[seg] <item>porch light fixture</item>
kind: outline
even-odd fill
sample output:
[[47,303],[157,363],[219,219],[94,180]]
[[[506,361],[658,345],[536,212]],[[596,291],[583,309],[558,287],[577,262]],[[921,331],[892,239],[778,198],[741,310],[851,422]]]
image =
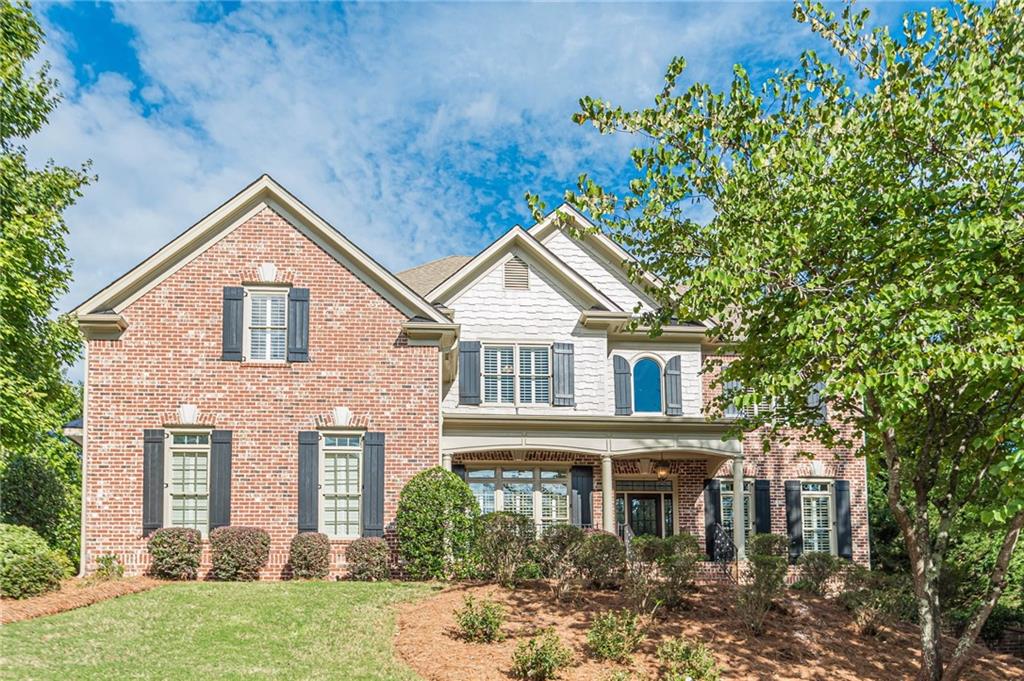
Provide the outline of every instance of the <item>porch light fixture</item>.
[[670,470],[668,463],[661,461],[655,464],[653,470],[659,480],[663,480],[667,478],[669,474]]

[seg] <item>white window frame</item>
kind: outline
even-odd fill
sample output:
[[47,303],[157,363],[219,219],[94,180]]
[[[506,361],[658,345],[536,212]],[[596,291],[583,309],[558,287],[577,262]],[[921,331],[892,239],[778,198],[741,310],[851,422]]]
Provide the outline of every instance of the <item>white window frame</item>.
[[[632,412],[639,415],[662,414],[666,413],[666,401],[665,370],[666,362],[659,356],[651,354],[642,354],[634,357],[630,363],[631,401],[633,407]],[[658,367],[660,391],[660,408],[656,411],[641,411],[636,408],[636,380],[635,373],[636,365],[643,360],[653,360]]]
[[[163,527],[192,527],[184,525],[174,525],[173,520],[173,506],[174,498],[178,496],[200,497],[205,495],[184,495],[174,494],[173,481],[173,465],[176,452],[189,453],[204,453],[206,457],[206,505],[207,521],[205,527],[193,528],[199,530],[203,538],[207,537],[209,532],[211,448],[212,442],[212,431],[208,429],[175,429],[167,431],[166,438],[164,463],[163,516]],[[196,436],[194,435],[206,436],[206,444],[174,444],[175,436]]]
[[[318,528],[331,539],[353,539],[362,536],[363,528],[363,497],[362,493],[364,472],[363,461],[363,453],[365,444],[364,431],[342,430],[340,431],[322,431],[320,435],[318,463],[318,487],[317,491],[318,513]],[[340,534],[328,531],[324,485],[326,478],[326,466],[328,456],[334,454],[355,455],[357,466],[357,492],[353,494],[340,494],[334,496],[343,497],[356,497],[357,526],[355,534]],[[357,445],[328,446],[326,441],[328,437],[357,438]]]
[[[543,512],[542,484],[564,484],[566,489],[566,513],[564,519],[556,518],[548,526],[559,524],[570,524],[572,520],[572,491],[570,469],[562,465],[539,465],[533,462],[525,462],[521,464],[507,462],[503,465],[494,465],[483,463],[474,463],[466,467],[466,484],[479,483],[494,483],[494,511],[504,511],[504,484],[531,484],[533,488],[532,495],[533,516],[531,520],[535,528],[539,531],[546,527]],[[505,470],[532,470],[532,478],[505,479],[503,475]],[[495,471],[492,477],[472,477],[471,473],[479,471]],[[541,477],[541,470],[550,472],[558,472],[558,477],[550,478]]]
[[[243,360],[247,362],[275,364],[287,363],[288,349],[288,296],[291,288],[287,286],[245,286],[244,290],[243,319]],[[284,355],[281,359],[261,358],[252,358],[252,303],[254,294],[258,294],[280,296],[284,298],[284,324],[283,328],[285,339]],[[270,345],[268,340],[267,351],[270,354]],[[263,328],[280,328],[268,326]]]
[[[552,405],[553,381],[553,368],[552,343],[536,342],[512,342],[488,341],[481,343],[481,357],[480,361],[481,373],[481,405],[520,407],[540,407]],[[487,401],[486,381],[488,377],[499,377],[507,374],[491,374],[486,372],[486,353],[488,348],[512,348],[513,401],[501,401],[501,391],[499,385],[497,401]],[[520,370],[520,349],[540,349],[547,351],[547,374],[522,374]],[[521,381],[525,376],[534,381],[538,378],[546,378],[548,382],[548,399],[544,402],[524,402],[520,399]]]
[[662,517],[662,538],[681,533],[681,510],[679,506],[679,496],[678,476],[670,476],[671,491],[654,491],[620,490],[617,484],[621,482],[639,482],[652,481],[663,482],[657,478],[646,475],[637,475],[626,474],[614,476],[613,487],[613,498],[617,501],[619,494],[623,496],[624,526],[619,526],[617,518],[617,508],[616,512],[616,526],[613,530],[617,532],[629,524],[628,512],[630,495],[661,495],[662,514],[664,514],[665,498],[669,499],[672,506],[672,534],[665,533],[664,521]]
[[[743,494],[745,507],[749,510],[749,521],[745,529],[745,537],[748,542],[756,531],[756,506],[754,496],[755,481],[744,477],[743,484],[744,490]],[[733,499],[733,482],[731,478],[719,479],[719,505],[723,528],[729,532],[729,537],[732,538],[731,529],[725,526],[725,498]],[[735,519],[735,509],[733,515]]]
[[[826,498],[828,511],[829,553],[834,556],[838,554],[835,503],[835,481],[830,479],[812,478],[800,479],[801,489],[800,505],[803,553],[816,553],[821,551],[809,551],[803,534],[806,530],[806,519],[804,513],[804,497]],[[809,484],[824,485],[827,489],[823,491],[805,491],[804,486]]]

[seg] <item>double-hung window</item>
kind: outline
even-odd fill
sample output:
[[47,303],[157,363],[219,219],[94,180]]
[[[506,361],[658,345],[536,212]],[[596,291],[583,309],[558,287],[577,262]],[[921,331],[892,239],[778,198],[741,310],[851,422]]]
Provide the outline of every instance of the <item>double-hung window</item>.
[[165,480],[170,481],[165,487],[165,526],[181,527],[199,530],[205,537],[209,527],[209,472],[210,432],[194,432],[171,432],[170,437],[170,456],[165,457]]
[[361,477],[362,439],[359,434],[325,434],[321,440],[320,501],[320,526],[330,538],[347,538],[360,536],[361,530]]
[[803,481],[801,485],[801,505],[802,517],[803,549],[804,553],[836,553],[835,544],[832,484],[825,482]]
[[567,469],[552,467],[509,466],[472,468],[467,470],[467,482],[483,513],[498,511],[514,512],[529,517],[536,527],[543,529],[558,524],[569,523],[569,475]]
[[550,404],[551,368],[550,347],[508,344],[483,346],[483,400],[485,404],[510,405],[537,404]]
[[288,289],[279,287],[246,288],[245,309],[246,319],[245,356],[248,361],[281,362],[286,361],[287,343],[287,323]]
[[[734,511],[733,480],[720,481],[720,496],[722,525],[730,538],[732,537],[735,515]],[[750,481],[743,481],[743,521],[744,534],[747,542],[753,533],[755,520],[752,489],[754,484]]]

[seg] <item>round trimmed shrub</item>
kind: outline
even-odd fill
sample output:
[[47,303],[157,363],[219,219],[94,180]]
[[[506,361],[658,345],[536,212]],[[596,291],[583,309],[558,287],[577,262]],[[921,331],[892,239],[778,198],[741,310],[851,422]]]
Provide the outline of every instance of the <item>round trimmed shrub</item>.
[[322,579],[328,575],[330,564],[330,543],[326,534],[314,532],[302,532],[295,535],[290,543],[289,560],[292,576],[299,579]]
[[518,583],[524,573],[524,568],[530,561],[530,553],[534,540],[534,529],[530,519],[518,513],[504,512],[493,512],[480,517],[476,543],[476,557],[480,565],[480,571],[484,576],[494,579],[503,586],[512,587]]
[[16,525],[0,524],[0,595],[17,599],[26,598],[59,589],[61,580],[66,576],[66,567],[38,534],[30,528]]
[[259,579],[260,571],[268,562],[270,541],[268,533],[260,528],[237,526],[216,528],[210,535],[211,555],[211,574],[215,579],[227,581],[255,581]]
[[698,567],[704,556],[704,552],[695,536],[686,532],[667,537],[663,541],[663,550],[657,562],[661,575],[665,581],[663,599],[670,608],[679,605],[683,602],[683,594],[692,590],[697,573]]
[[472,555],[474,534],[479,507],[467,484],[455,474],[440,467],[434,467],[418,474],[409,480],[400,494],[396,520],[400,556],[405,570],[413,579],[451,579],[468,564]]
[[189,528],[168,527],[155,530],[148,543],[148,550],[151,556],[150,573],[157,578],[172,580],[189,580],[196,579],[199,567],[202,547],[202,538],[199,531]]
[[587,587],[601,589],[613,589],[621,586],[626,557],[624,544],[615,534],[600,530],[587,530],[578,560],[582,577]]
[[350,578],[357,581],[382,581],[390,578],[390,551],[386,541],[379,537],[365,537],[354,540],[346,549],[345,555]]

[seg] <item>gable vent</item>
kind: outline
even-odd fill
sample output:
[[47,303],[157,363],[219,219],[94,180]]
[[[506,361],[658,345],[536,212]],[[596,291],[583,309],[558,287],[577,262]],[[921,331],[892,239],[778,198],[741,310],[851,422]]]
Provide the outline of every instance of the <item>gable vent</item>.
[[529,290],[529,267],[524,261],[517,256],[514,256],[504,264],[504,289]]

